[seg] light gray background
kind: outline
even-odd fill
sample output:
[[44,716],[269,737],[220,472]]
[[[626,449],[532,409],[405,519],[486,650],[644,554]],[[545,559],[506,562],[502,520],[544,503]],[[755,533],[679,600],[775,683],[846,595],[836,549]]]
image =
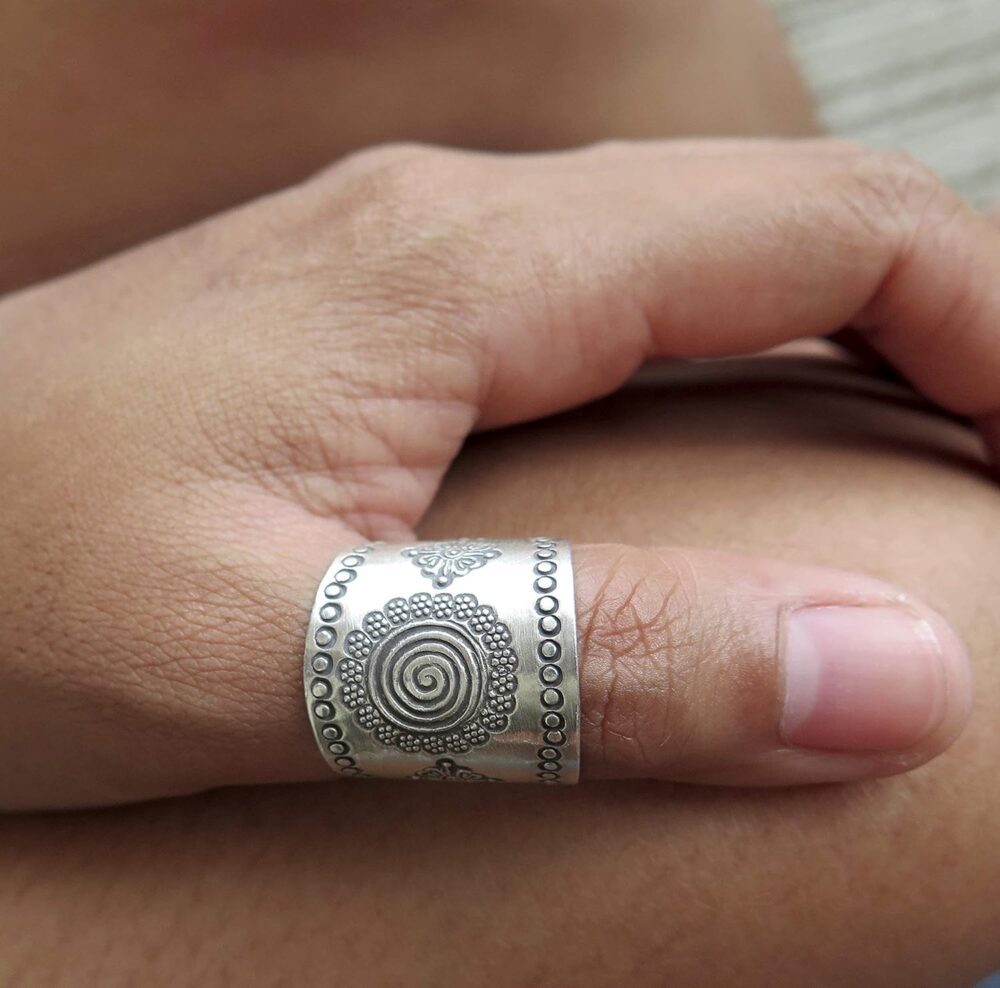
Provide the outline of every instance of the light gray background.
[[942,177],[981,207],[1000,199],[1000,0],[773,0],[818,100],[822,119],[831,132],[860,139],[871,145],[907,148],[936,169]]

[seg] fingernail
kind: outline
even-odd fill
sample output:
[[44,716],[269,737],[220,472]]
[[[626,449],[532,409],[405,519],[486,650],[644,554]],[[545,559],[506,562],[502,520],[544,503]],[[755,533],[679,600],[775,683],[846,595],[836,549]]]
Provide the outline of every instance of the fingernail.
[[942,644],[930,621],[903,609],[884,606],[807,607],[787,613],[782,636],[782,654],[785,690],[781,732],[785,742],[798,747],[839,751],[905,751],[922,741],[941,722],[947,699],[948,680]]

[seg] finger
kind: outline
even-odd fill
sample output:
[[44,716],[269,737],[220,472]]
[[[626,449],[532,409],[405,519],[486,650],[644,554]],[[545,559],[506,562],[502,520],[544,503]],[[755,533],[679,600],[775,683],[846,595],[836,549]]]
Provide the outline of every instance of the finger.
[[965,724],[971,705],[971,674],[964,648],[941,617],[921,603],[876,580],[829,570],[703,551],[597,545],[574,548],[581,671],[582,767],[587,776],[652,778],[738,785],[778,785],[842,781],[898,773],[928,760],[948,746]]
[[403,348],[419,346],[421,314],[449,328],[448,345],[463,337],[471,341],[477,372],[468,379],[450,373],[445,384],[471,387],[482,427],[536,417],[613,390],[648,357],[710,357],[756,350],[798,337],[828,334],[850,323],[927,396],[961,414],[992,421],[1000,412],[1000,233],[923,167],[908,157],[828,142],[664,142],[605,146],[551,155],[507,157],[412,149],[374,151],[333,172],[335,188],[358,190],[359,172],[391,221],[392,246],[357,262],[361,272],[394,264],[406,291],[408,339],[397,339]]

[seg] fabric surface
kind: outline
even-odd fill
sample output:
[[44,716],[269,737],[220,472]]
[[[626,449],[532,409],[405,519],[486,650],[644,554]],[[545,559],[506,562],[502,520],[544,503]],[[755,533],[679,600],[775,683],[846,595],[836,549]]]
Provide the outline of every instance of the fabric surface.
[[821,117],[831,132],[879,146],[906,148],[936,169],[944,179],[980,206],[1000,200],[1000,2],[996,0],[772,0],[810,81],[820,107]]

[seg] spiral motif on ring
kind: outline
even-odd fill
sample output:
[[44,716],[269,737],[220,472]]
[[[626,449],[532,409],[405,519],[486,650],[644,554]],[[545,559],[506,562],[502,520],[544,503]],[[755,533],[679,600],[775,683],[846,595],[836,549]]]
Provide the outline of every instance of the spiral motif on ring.
[[475,715],[482,703],[486,673],[486,661],[481,649],[468,634],[456,628],[425,622],[404,629],[384,642],[369,661],[367,670],[368,690],[377,708],[389,722],[409,731],[449,731],[461,726]]
[[394,598],[380,611],[369,612],[358,627],[344,638],[344,657],[339,666],[344,705],[353,710],[358,723],[381,742],[411,753],[423,751],[434,754],[466,751],[489,740],[490,735],[506,730],[516,703],[517,661],[508,627],[497,619],[495,608],[480,604],[472,594],[416,594],[408,600]]

